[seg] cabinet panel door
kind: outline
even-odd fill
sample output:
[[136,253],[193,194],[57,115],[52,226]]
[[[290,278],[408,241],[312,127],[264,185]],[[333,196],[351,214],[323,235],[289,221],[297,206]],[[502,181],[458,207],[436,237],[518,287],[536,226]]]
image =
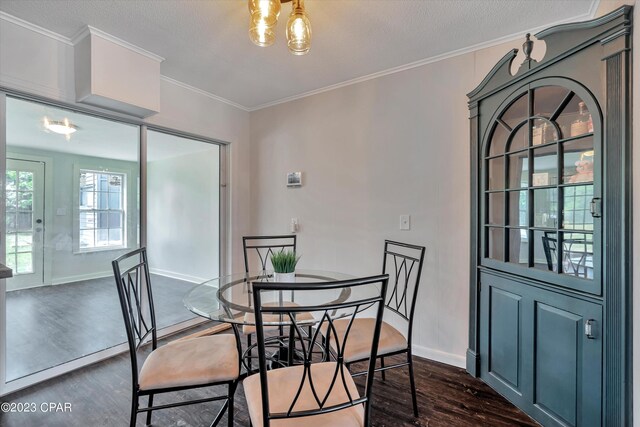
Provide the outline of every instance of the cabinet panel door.
[[[533,299],[535,324],[534,339],[534,405],[540,413],[540,419],[550,423],[574,426],[597,426],[601,424],[602,356],[602,340],[600,332],[602,316],[602,310],[600,305],[548,292],[542,292]],[[585,325],[588,321],[592,324],[591,337],[586,335]]]
[[[602,339],[600,334],[602,315],[602,305],[549,291],[513,280],[483,273],[481,296],[482,309],[480,350],[481,354],[481,377],[495,389],[524,410],[544,425],[575,426],[596,426],[601,424],[602,360]],[[593,325],[590,337],[585,334],[585,325],[588,321]]]

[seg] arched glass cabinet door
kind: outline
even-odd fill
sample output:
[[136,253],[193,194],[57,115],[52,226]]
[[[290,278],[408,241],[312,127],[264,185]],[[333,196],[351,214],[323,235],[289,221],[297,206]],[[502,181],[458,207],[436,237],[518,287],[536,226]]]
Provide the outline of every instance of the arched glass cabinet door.
[[601,292],[600,277],[601,240],[600,231],[600,160],[601,120],[598,106],[586,90],[570,82],[550,79],[529,85],[513,95],[489,127],[489,137],[484,145],[483,214],[483,265],[523,275],[557,285],[597,294]]

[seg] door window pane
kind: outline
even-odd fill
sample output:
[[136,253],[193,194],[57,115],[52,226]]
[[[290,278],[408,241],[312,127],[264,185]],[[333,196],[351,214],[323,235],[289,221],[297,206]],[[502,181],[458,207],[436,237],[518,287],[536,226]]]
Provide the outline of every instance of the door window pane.
[[593,231],[593,217],[590,210],[590,204],[593,197],[593,185],[585,185],[583,186],[571,186],[563,188],[563,229],[569,229],[580,230],[587,231],[585,230]]
[[524,120],[529,116],[528,109],[529,96],[525,93],[514,102],[503,114],[501,118],[507,125],[513,129]]
[[556,185],[558,181],[557,146],[553,145],[533,150],[534,164],[534,168],[532,178],[532,186],[541,186]]
[[509,225],[511,226],[528,227],[528,191],[512,191],[508,193],[509,201]]
[[558,272],[558,242],[557,233],[548,231],[541,231],[537,230],[533,232],[534,239],[533,266],[538,269],[554,272]]
[[526,266],[528,265],[529,247],[528,231],[525,229],[509,229],[509,262]]
[[570,183],[593,182],[594,158],[593,137],[589,137],[568,141],[563,144],[563,183]]
[[497,190],[504,189],[505,185],[504,168],[505,166],[504,161],[505,163],[504,157],[499,157],[488,161],[489,169],[489,174],[488,178],[489,182],[489,190]]
[[585,233],[563,233],[562,247],[563,251],[563,256],[562,273],[568,275],[588,279],[593,279],[593,235]]
[[488,257],[492,259],[500,261],[504,261],[504,229],[502,228],[488,227]]
[[534,115],[550,117],[561,104],[569,93],[569,90],[563,87],[557,86],[546,86],[535,89],[534,94]]
[[497,193],[489,193],[488,198],[489,203],[488,222],[489,224],[498,225],[504,225],[505,196],[503,192]]
[[508,155],[509,163],[509,175],[508,180],[509,188],[513,189],[516,188],[526,188],[528,185],[529,176],[528,153],[529,152],[525,151],[514,154]]
[[556,228],[558,224],[557,188],[551,188],[549,189],[541,189],[533,191],[534,227],[549,228]]

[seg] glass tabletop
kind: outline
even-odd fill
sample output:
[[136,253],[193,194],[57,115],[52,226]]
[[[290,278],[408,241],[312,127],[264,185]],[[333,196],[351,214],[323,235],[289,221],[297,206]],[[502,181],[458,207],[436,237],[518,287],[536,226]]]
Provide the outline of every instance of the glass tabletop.
[[[213,279],[198,285],[189,291],[183,300],[185,306],[194,313],[212,320],[230,323],[250,325],[255,325],[253,298],[253,282],[273,282],[273,273],[269,271],[240,273]],[[379,284],[354,288],[322,290],[271,291],[262,293],[262,301],[271,305],[282,306],[293,304],[304,305],[328,305],[338,302],[345,302],[362,299],[379,295]],[[296,283],[324,282],[353,279],[351,275],[336,272],[309,270],[297,270],[295,276]],[[265,325],[281,325],[289,322],[285,319],[272,318],[270,322],[264,322]],[[334,310],[330,312],[331,318],[339,317],[343,314]]]

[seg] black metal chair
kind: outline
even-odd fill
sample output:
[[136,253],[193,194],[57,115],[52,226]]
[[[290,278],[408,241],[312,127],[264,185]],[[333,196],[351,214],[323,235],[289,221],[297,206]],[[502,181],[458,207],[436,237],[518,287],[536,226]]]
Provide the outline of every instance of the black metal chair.
[[[385,240],[383,266],[383,275],[393,268],[390,278],[389,292],[385,300],[385,318],[394,317],[394,323],[402,323],[407,326],[406,335],[384,320],[382,323],[379,344],[377,348],[377,356],[380,360],[381,367],[375,370],[381,372],[384,381],[386,370],[408,366],[413,406],[414,416],[418,418],[418,410],[412,356],[412,342],[413,320],[425,253],[425,247]],[[368,350],[370,331],[375,327],[375,319],[365,318],[359,318],[352,324],[343,320],[336,321],[335,326],[339,336],[346,333],[349,328],[354,336],[344,351],[344,360],[347,366],[370,359],[371,355]],[[385,357],[406,354],[406,362],[385,366]],[[326,346],[334,352],[338,349],[334,340],[328,339],[330,346]],[[366,372],[352,373],[353,377],[365,374]],[[326,328],[320,331],[326,335]]]
[[[259,266],[260,272],[266,272],[271,266],[270,258],[275,253],[280,251],[289,250],[296,252],[297,242],[297,235],[274,235],[272,236],[243,236],[243,242],[244,264],[246,273],[250,272],[250,265]],[[251,335],[255,333],[256,327],[252,325],[243,325],[242,332],[247,338],[247,347],[249,350],[252,346]],[[248,360],[247,367],[248,372],[252,370],[252,358],[250,350],[246,358]],[[253,313],[248,313],[245,320],[250,323],[254,322]]]
[[[228,425],[233,427],[233,403],[240,370],[238,335],[225,334],[178,340],[158,348],[156,322],[146,249],[141,248],[130,252],[114,260],[112,264],[128,340],[132,373],[132,400],[130,426],[135,426],[138,413],[147,412],[146,425],[151,423],[152,411],[186,405],[223,400],[224,403],[211,425],[217,425],[228,408]],[[209,398],[153,406],[153,397],[157,394],[220,385],[228,385],[228,394]],[[150,341],[152,351],[138,370],[138,352],[139,348]],[[139,400],[141,396],[148,396],[148,406],[140,409]]]
[[555,233],[551,234],[550,232],[545,231],[543,236],[541,237],[546,260],[549,271],[557,271],[557,264],[558,260],[557,253],[557,240],[555,237],[551,237],[552,235],[555,236]]
[[[254,283],[254,304],[256,312],[257,336],[259,351],[259,373],[245,379],[243,385],[252,425],[256,427],[269,427],[272,422],[278,425],[290,418],[305,418],[291,425],[320,426],[370,426],[370,405],[377,345],[379,339],[384,309],[384,298],[390,277],[385,275],[343,281],[316,283]],[[321,336],[319,331],[324,328],[337,336],[334,318],[338,316],[350,325],[356,321],[356,315],[365,309],[374,310],[375,315],[369,338],[370,346],[368,350],[373,357],[369,364],[364,392],[361,396],[348,369],[343,363],[347,341],[354,335],[349,333],[349,328],[338,338],[336,361],[323,361],[313,350]],[[303,364],[271,370],[267,370],[267,358],[265,346],[265,324],[275,315],[288,318],[300,349]],[[281,306],[270,304],[268,300],[277,300],[277,292],[292,291],[299,295],[300,306]],[[302,327],[316,325],[314,336],[307,339]],[[341,290],[340,295],[349,294],[349,298],[334,298],[337,290]],[[312,321],[305,315],[303,320],[298,316],[313,312]],[[320,295],[324,290],[332,296],[324,298]],[[314,292],[307,299],[303,296],[308,292]],[[364,289],[369,292],[358,292],[357,288]]]

